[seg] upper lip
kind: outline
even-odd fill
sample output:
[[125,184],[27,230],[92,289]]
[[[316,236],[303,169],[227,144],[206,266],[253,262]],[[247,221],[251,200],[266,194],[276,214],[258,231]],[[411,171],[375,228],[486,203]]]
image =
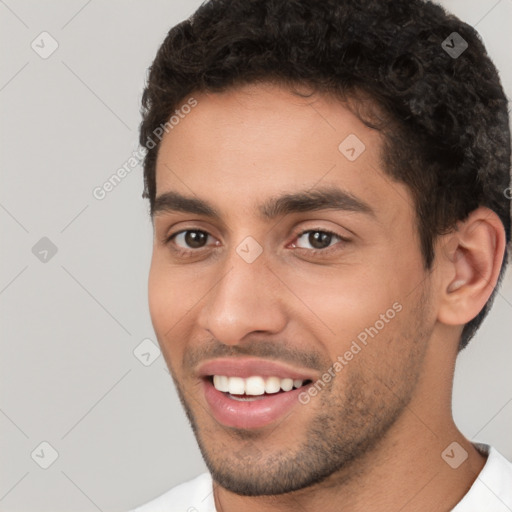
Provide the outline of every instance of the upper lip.
[[287,378],[306,380],[314,380],[316,377],[309,372],[281,363],[275,361],[252,358],[232,358],[223,358],[207,361],[199,365],[198,370],[199,377],[208,377],[213,375],[217,375],[246,378],[253,376]]

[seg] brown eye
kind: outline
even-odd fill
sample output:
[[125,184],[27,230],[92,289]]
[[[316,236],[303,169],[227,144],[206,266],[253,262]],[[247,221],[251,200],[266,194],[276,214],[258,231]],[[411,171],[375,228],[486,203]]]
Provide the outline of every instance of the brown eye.
[[205,243],[207,239],[208,234],[202,231],[195,231],[189,230],[184,232],[184,241],[188,247],[193,248],[202,248]]
[[319,231],[309,232],[308,238],[308,242],[316,249],[323,249],[329,246],[333,237],[331,234]]
[[176,251],[180,253],[185,253],[204,248],[206,244],[209,235],[207,232],[200,230],[183,230],[169,236],[166,240],[166,245],[171,243],[177,246]]
[[[317,250],[322,251],[329,248],[333,239],[337,239],[341,241],[347,240],[338,235],[330,231],[326,230],[316,229],[311,229],[303,231],[297,235],[297,240],[298,240],[306,235],[305,242],[311,246],[313,251]],[[294,244],[299,248],[304,249],[308,249],[308,247],[304,247],[298,244]]]

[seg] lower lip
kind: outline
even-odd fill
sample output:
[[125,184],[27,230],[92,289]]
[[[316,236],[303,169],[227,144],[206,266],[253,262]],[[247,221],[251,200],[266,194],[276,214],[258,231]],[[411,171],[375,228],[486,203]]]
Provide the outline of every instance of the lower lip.
[[299,404],[298,395],[307,388],[307,386],[280,393],[273,394],[251,401],[239,401],[231,398],[224,393],[217,390],[209,380],[203,380],[205,398],[215,419],[220,423],[226,426],[243,429],[254,429],[263,427],[286,415],[294,406]]

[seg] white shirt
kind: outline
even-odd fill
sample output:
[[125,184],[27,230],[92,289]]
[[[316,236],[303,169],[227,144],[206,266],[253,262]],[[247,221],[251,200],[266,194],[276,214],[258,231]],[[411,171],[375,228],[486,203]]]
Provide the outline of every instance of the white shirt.
[[[488,456],[486,463],[468,492],[451,512],[512,512],[512,463],[505,458],[494,448],[484,444],[475,444],[475,447]],[[194,479],[177,486],[151,501],[129,512],[216,512],[214,500],[211,474],[203,473]]]

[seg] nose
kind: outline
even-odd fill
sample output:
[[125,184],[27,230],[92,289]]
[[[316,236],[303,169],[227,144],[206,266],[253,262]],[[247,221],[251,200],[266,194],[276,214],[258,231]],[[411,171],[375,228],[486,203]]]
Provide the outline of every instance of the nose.
[[237,345],[248,333],[277,333],[284,329],[286,321],[286,315],[283,305],[285,288],[270,268],[266,265],[264,252],[252,263],[247,262],[234,250],[232,255],[225,261],[221,273],[214,278],[211,289],[202,302],[201,310],[198,316],[199,327],[209,331],[219,341],[227,345]]

